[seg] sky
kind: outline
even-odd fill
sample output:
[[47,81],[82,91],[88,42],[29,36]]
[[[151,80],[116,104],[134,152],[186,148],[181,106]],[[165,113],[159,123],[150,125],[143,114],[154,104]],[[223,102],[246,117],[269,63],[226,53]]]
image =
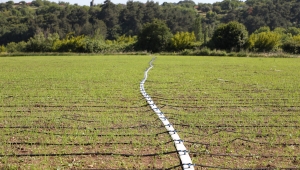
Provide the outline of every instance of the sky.
[[[85,5],[89,6],[91,0],[48,0],[50,1],[58,3],[59,1],[68,2],[71,4],[73,4],[77,3],[79,5]],[[221,0],[193,0],[196,4],[201,3],[211,3],[223,1]],[[152,0],[155,2],[159,2],[159,4],[162,4],[164,2],[174,2],[176,3],[180,1],[181,0]],[[110,1],[116,4],[118,3],[127,4],[125,3],[129,0],[112,0]],[[104,0],[94,0],[95,5],[96,4],[100,4],[104,2]],[[9,0],[0,0],[1,3],[7,2]],[[22,0],[11,0],[14,1],[16,3],[22,1]],[[139,1],[144,3],[148,1],[146,0],[139,0]],[[31,2],[31,0],[24,0],[26,2]],[[136,1],[138,0],[133,0]]]

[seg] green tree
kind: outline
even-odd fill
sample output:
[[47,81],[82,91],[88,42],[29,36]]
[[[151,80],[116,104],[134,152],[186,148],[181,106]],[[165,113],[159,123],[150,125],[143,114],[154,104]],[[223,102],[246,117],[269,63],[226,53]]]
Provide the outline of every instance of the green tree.
[[254,16],[250,15],[246,17],[243,22],[247,28],[247,30],[250,32],[248,33],[253,33],[253,32],[261,27],[266,25],[265,21],[259,16]]
[[203,39],[202,24],[201,16],[199,16],[195,19],[194,28],[194,33],[196,37],[196,39],[197,41],[201,41],[202,43]]
[[44,3],[42,0],[34,0],[36,1],[32,1],[31,4],[32,6],[39,7],[45,4]]
[[162,13],[161,17],[155,17],[164,20],[165,20],[172,33],[174,34],[177,32],[183,31],[184,32],[190,32],[194,31],[193,29],[195,21],[197,14],[194,9],[188,8],[181,8],[177,6],[173,6],[169,7],[164,6],[163,9],[163,15]]
[[216,5],[217,6],[213,6],[213,10],[212,11],[217,13],[218,14],[222,12],[220,11],[222,11],[220,6]]
[[138,32],[142,29],[142,25],[145,11],[145,7],[143,3],[140,2],[128,1],[126,5],[126,8],[123,9],[120,16],[120,20],[122,29],[122,33],[128,35],[137,35]]
[[35,34],[33,38],[32,36],[28,41],[26,45],[26,51],[31,52],[43,52],[47,51],[45,44],[46,39],[43,32],[38,32],[40,33]]
[[107,29],[107,38],[113,40],[111,39],[116,39],[119,35],[121,31],[120,29],[119,20],[120,10],[121,12],[120,6],[117,5],[113,3],[109,0],[106,0],[102,6],[100,13],[98,13],[98,19],[102,20],[106,25]]
[[196,5],[194,1],[190,0],[182,0],[184,1],[180,1],[176,4],[186,8],[192,8]]
[[146,23],[150,22],[154,19],[156,18],[160,18],[161,10],[161,9],[158,2],[151,1],[147,1],[145,4],[145,6],[144,11],[145,15],[143,15],[143,22]]
[[166,50],[169,44],[172,35],[169,28],[167,27],[166,23],[160,20],[155,19],[150,23],[146,23],[143,28],[141,32],[138,36],[137,44],[139,49],[141,50],[145,50],[153,52],[158,52]]
[[[75,27],[77,26],[81,27],[85,25],[87,23],[88,19],[88,11],[87,11],[83,8],[76,8],[71,11],[71,13],[67,16],[68,22],[72,24],[73,29],[77,28]],[[76,30],[75,30],[77,35],[81,34],[80,33],[80,31]]]
[[285,32],[287,34],[291,34],[293,36],[300,35],[300,28],[292,27],[290,27],[286,29]]
[[266,26],[262,26],[264,27],[261,27],[253,32],[255,33],[253,34],[257,34],[263,32],[270,32],[270,27]]
[[200,10],[202,12],[206,12],[211,11],[212,7],[212,4],[208,3],[198,3],[198,10]]
[[227,23],[229,24],[221,24],[215,31],[213,35],[211,40],[214,45],[215,48],[220,49],[230,50],[235,49],[239,51],[244,46],[247,41],[248,37],[248,33],[245,26],[242,24],[235,21],[231,22]]
[[274,32],[279,34],[280,35],[280,39],[281,43],[284,43],[292,38],[292,34],[287,32],[287,29],[280,27],[278,27],[273,30]]
[[244,4],[243,3],[243,2],[239,0],[223,0],[223,1],[219,3],[221,8],[223,9],[221,10],[231,10],[236,8]]
[[210,11],[206,13],[206,16],[207,22],[211,24],[212,23],[216,21],[217,19],[217,13],[215,12]]

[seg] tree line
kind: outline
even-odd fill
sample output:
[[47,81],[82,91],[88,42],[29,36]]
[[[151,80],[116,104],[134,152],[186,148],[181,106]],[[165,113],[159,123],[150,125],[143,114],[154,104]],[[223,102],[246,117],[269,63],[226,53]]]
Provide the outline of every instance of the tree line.
[[206,47],[213,49],[231,50],[236,51],[242,50],[263,51],[283,50],[292,53],[300,53],[299,37],[300,0],[248,0],[244,2],[237,0],[225,0],[211,4],[202,3],[196,4],[190,0],[179,1],[178,3],[159,3],[151,1],[144,3],[136,1],[129,1],[125,4],[114,4],[110,0],[106,0],[101,4],[90,6],[81,6],[64,2],[57,3],[44,0],[36,0],[29,3],[22,1],[15,3],[11,1],[0,4],[0,51],[16,52],[14,51],[49,52],[103,52],[110,51],[114,52],[125,51],[145,50],[154,52],[167,51],[178,51],[186,49],[194,49]]

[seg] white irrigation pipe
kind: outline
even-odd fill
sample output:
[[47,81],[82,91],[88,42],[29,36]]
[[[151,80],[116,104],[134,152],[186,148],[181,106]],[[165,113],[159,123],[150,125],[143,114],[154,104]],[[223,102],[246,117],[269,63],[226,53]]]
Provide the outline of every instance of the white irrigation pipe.
[[151,98],[146,92],[144,87],[145,81],[146,83],[148,73],[149,71],[153,66],[152,64],[155,58],[151,58],[153,59],[150,62],[150,67],[146,70],[144,74],[144,78],[140,83],[140,90],[142,94],[151,108],[157,115],[162,122],[169,133],[174,142],[174,144],[175,146],[181,161],[182,168],[185,170],[194,170],[194,164],[192,164],[192,162],[187,150],[183,143],[183,140],[181,140],[177,132],[172,125],[164,115],[162,111],[156,106],[154,102]]

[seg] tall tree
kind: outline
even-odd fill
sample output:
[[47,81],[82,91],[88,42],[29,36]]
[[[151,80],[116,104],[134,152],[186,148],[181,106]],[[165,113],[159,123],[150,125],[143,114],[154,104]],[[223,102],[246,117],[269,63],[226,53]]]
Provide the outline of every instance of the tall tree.
[[153,19],[157,18],[161,18],[161,9],[158,2],[155,3],[154,1],[147,1],[145,4],[145,8],[144,12],[143,21],[145,23],[151,22]]
[[120,6],[116,5],[109,0],[106,0],[102,6],[102,8],[98,16],[99,16],[98,19],[103,20],[106,25],[107,29],[107,38],[110,39],[116,39],[119,35],[121,31],[120,28],[121,30],[119,23],[119,15],[121,10]]
[[197,41],[201,41],[202,43],[203,39],[202,24],[201,16],[199,16],[195,19],[194,26],[194,33]]
[[170,42],[172,35],[169,28],[167,27],[166,23],[160,20],[155,19],[150,23],[145,24],[141,32],[138,36],[138,42],[137,40],[138,48],[141,50],[146,50],[152,52],[158,52],[166,50]]
[[140,2],[128,1],[126,5],[126,8],[123,9],[120,15],[120,24],[122,28],[122,33],[124,34],[133,36],[138,34],[142,28],[143,21],[144,15],[148,15],[144,13],[145,9],[145,5],[144,4]]
[[219,49],[232,50],[238,50],[238,51],[246,44],[248,37],[248,33],[245,26],[242,24],[235,21],[234,22],[230,22],[227,24],[223,24],[218,27],[215,31],[211,40],[213,43],[215,48]]

